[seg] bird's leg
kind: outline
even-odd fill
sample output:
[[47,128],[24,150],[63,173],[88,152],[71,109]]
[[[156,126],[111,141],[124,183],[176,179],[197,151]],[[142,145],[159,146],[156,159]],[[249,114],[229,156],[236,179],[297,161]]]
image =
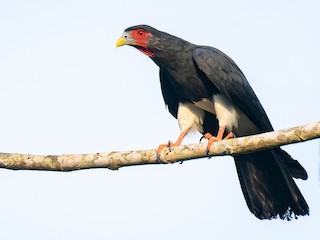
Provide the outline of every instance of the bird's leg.
[[183,139],[190,130],[190,127],[189,129],[182,131],[181,132],[176,142],[174,144],[173,142],[169,140],[168,143],[169,144],[163,144],[159,145],[157,152],[159,156],[161,152],[164,148],[169,148],[170,151],[171,149],[171,147],[176,146],[180,146]]
[[204,134],[203,138],[207,139],[208,141],[208,143],[206,153],[207,155],[210,151],[210,149],[213,142],[219,141],[223,139],[224,140],[228,139],[233,137],[235,135],[231,132],[230,132],[223,138],[224,133],[226,128],[225,126],[220,126],[218,132],[217,136],[213,136],[209,133]]

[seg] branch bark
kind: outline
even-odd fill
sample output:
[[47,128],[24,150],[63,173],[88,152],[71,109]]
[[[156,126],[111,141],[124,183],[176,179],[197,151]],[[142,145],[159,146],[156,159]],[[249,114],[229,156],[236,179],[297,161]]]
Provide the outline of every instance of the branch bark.
[[111,170],[116,170],[122,167],[127,166],[151,164],[155,164],[172,163],[211,156],[235,155],[264,150],[284,145],[301,142],[313,139],[320,138],[320,122],[317,122],[288,129],[271,132],[249,136],[219,141],[213,144],[208,155],[205,154],[207,143],[187,145],[177,147],[173,147],[170,152],[167,148],[162,151],[161,156],[157,156],[155,149],[149,150],[144,150],[100,153],[90,154],[74,154],[52,155],[36,155],[20,154],[0,153],[0,168],[16,170],[37,170],[60,171],[69,171],[93,168],[107,168]]

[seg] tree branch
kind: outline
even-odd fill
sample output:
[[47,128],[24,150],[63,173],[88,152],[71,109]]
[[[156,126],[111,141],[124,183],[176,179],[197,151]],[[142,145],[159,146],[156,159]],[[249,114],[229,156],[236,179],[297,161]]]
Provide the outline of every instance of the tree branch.
[[207,143],[187,145],[172,148],[171,152],[167,149],[163,150],[160,157],[161,160],[157,157],[156,150],[144,150],[86,154],[41,155],[14,154],[4,153],[0,153],[0,168],[19,170],[37,170],[60,171],[69,171],[93,168],[107,168],[112,170],[116,170],[121,167],[127,166],[151,164],[173,163],[183,161],[211,156],[235,155],[248,153],[272,148],[284,145],[301,142],[313,139],[320,138],[320,122],[309,124],[288,129],[271,132],[249,136],[219,141],[213,144],[208,155],[205,155]]

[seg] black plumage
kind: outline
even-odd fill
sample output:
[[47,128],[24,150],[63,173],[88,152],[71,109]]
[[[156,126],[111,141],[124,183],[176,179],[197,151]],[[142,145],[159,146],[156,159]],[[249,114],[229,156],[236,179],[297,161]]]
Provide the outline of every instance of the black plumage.
[[[216,96],[222,96],[222,105],[231,111],[235,111],[236,122],[230,122],[226,129],[233,132],[237,136],[242,136],[272,131],[272,126],[262,106],[243,73],[231,58],[219,50],[212,47],[194,45],[182,39],[160,31],[145,25],[138,25],[126,29],[120,43],[116,44],[120,46],[125,44],[133,46],[149,56],[160,68],[160,80],[163,97],[170,113],[179,120],[179,107],[184,104],[193,104],[196,110],[194,114],[199,114],[199,121],[202,127],[198,129],[202,134],[209,133],[216,136],[223,119],[218,117],[218,111],[213,105],[218,103]],[[278,217],[288,220],[296,216],[309,214],[309,207],[295,183],[293,178],[307,179],[307,174],[303,167],[287,153],[278,147],[270,150],[247,154],[234,156],[237,171],[244,196],[250,211],[260,219],[269,219]],[[202,104],[204,99],[212,104],[212,109]],[[187,132],[191,129],[180,129]]]

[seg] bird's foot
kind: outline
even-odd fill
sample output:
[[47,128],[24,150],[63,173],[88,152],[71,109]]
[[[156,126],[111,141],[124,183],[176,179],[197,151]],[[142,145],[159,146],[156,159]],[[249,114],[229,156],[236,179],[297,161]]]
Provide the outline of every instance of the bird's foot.
[[178,145],[169,140],[167,144],[163,144],[159,145],[158,149],[157,150],[157,154],[160,155],[163,149],[168,148],[171,153],[171,147],[175,146],[179,146]]
[[167,163],[167,162],[160,159],[160,156],[163,149],[168,148],[168,149],[171,153],[171,147],[177,146],[181,146],[180,145],[179,143],[173,143],[173,142],[169,140],[167,144],[163,144],[159,145],[158,149],[157,150],[157,161],[160,163]]
[[[235,136],[232,132],[229,132],[223,139],[223,133],[225,129],[224,128],[220,128],[217,136],[214,136],[209,133],[204,134],[201,138],[200,141],[200,143],[203,138],[208,140],[208,142],[206,150],[206,155],[208,155],[210,151],[212,144],[217,141],[229,139]],[[221,133],[222,131],[222,135]]]
[[188,132],[189,132],[190,128],[187,129],[182,131],[181,132],[176,142],[174,144],[172,141],[168,141],[168,143],[167,144],[163,144],[159,145],[158,149],[157,150],[157,158],[159,162],[164,162],[160,160],[160,156],[163,149],[165,148],[169,148],[170,153],[171,151],[171,147],[180,146],[183,139]]
[[212,143],[217,141],[221,140],[214,136],[209,133],[204,134],[201,138],[200,141],[203,139],[207,139],[208,141],[207,147],[206,150],[206,155],[208,155],[209,154]]

